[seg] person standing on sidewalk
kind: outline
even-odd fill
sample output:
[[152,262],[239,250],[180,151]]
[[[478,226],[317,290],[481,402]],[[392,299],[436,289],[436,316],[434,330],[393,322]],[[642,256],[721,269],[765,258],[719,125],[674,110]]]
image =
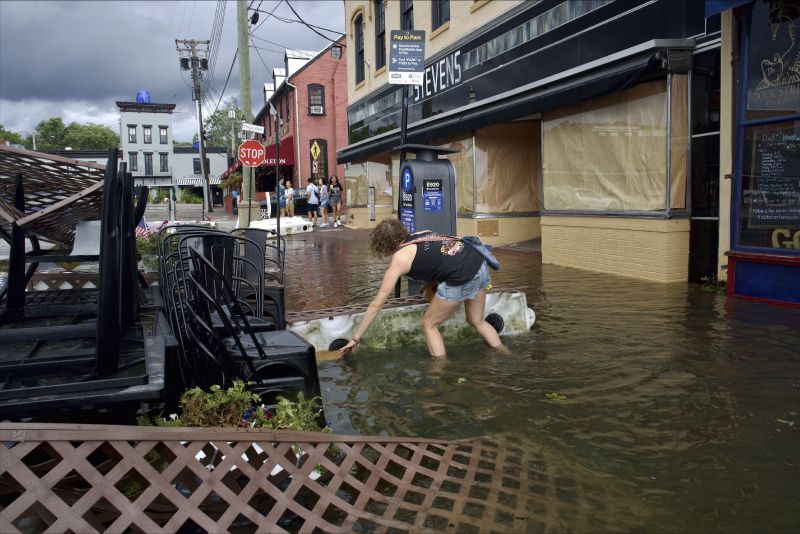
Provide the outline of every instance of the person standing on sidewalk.
[[329,188],[321,177],[318,181],[318,185],[320,193],[320,206],[323,222],[320,226],[327,227],[328,225],[328,213],[330,197]]
[[286,217],[286,189],[283,183],[279,182],[278,189],[277,198],[279,211],[281,217]]
[[289,217],[294,217],[294,191],[291,179],[286,179],[285,184],[285,194],[286,212]]
[[340,210],[342,202],[342,187],[336,175],[330,177],[329,191],[330,189],[330,202],[333,212],[334,227],[339,226],[339,222]]
[[307,181],[308,183],[306,189],[308,193],[307,205],[308,211],[308,217],[312,224],[312,227],[317,225],[317,218],[319,211],[319,190],[314,183],[313,178],[309,177]]

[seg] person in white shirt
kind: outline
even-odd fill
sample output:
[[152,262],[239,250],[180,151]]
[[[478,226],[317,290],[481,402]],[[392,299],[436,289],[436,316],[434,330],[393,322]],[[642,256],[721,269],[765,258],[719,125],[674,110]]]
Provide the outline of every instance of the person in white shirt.
[[285,184],[285,196],[286,212],[289,217],[294,217],[294,191],[291,179],[286,179]]
[[319,190],[313,181],[313,178],[308,178],[308,183],[307,187],[308,197],[307,201],[308,215],[309,219],[312,223],[312,227],[317,225],[317,218],[319,211]]

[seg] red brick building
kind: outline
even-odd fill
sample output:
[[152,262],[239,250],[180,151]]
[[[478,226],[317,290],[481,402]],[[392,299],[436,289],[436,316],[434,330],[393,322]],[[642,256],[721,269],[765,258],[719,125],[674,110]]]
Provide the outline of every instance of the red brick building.
[[[254,123],[266,128],[262,140],[267,148],[267,162],[274,160],[276,153],[276,134],[280,140],[281,178],[291,177],[295,188],[303,189],[309,177],[326,179],[335,174],[344,185],[344,168],[336,162],[336,151],[347,145],[347,122],[346,111],[348,100],[346,55],[343,38],[318,53],[286,50],[284,68],[273,69],[273,84],[265,84],[265,103],[254,119]],[[275,190],[274,165],[269,165],[260,170],[257,191]],[[276,132],[275,117],[270,114],[270,103],[280,116],[280,132]]]

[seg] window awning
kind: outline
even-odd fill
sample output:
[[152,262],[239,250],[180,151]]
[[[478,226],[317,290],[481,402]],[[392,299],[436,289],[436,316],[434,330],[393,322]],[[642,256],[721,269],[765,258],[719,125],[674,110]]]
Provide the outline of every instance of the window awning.
[[[192,186],[199,187],[203,185],[204,181],[203,177],[178,177],[174,179],[174,185],[179,185]],[[209,185],[219,185],[221,180],[220,177],[209,177]]]
[[[532,83],[493,97],[409,125],[406,136],[406,143],[425,144],[431,140],[450,136],[490,125],[509,121],[537,113],[541,113],[602,96],[635,85],[646,75],[661,67],[660,54],[669,49],[692,49],[695,41],[690,40],[653,40],[613,55]],[[397,129],[348,146],[337,154],[338,164],[362,160],[371,154],[389,151],[399,145],[400,131]]]
[[[294,159],[293,136],[288,136],[280,142],[280,166],[290,166],[294,165]],[[260,166],[274,166],[276,163],[276,145],[272,144],[266,146],[266,162]]]

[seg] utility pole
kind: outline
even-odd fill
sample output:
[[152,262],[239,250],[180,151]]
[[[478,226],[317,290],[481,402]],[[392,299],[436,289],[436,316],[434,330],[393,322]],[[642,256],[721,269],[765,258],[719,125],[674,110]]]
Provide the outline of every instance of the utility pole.
[[236,127],[238,104],[235,97],[232,97],[228,103],[228,117],[230,125],[230,136],[229,145],[230,155],[228,163],[228,167],[232,166],[237,161],[237,147],[240,140],[236,134]]
[[[258,21],[257,12],[253,15],[253,20],[248,19],[247,0],[237,0],[237,24],[239,59],[241,108],[243,120],[248,123],[253,123],[251,96],[251,85],[249,55],[249,23],[254,23]],[[242,166],[242,198],[246,199],[247,205],[246,214],[239,210],[239,227],[249,227],[250,223],[253,218],[253,210],[258,208],[258,204],[253,205],[253,169]],[[256,220],[259,217],[256,212]]]
[[202,98],[201,90],[202,72],[208,70],[208,46],[211,41],[183,40],[175,39],[176,49],[178,51],[181,70],[192,70],[193,92],[192,98],[196,103],[196,107],[199,125],[198,140],[201,168],[203,176],[203,187],[204,207],[209,213],[213,211],[213,204],[210,192],[209,177],[205,148],[205,139],[203,123],[201,102]]

